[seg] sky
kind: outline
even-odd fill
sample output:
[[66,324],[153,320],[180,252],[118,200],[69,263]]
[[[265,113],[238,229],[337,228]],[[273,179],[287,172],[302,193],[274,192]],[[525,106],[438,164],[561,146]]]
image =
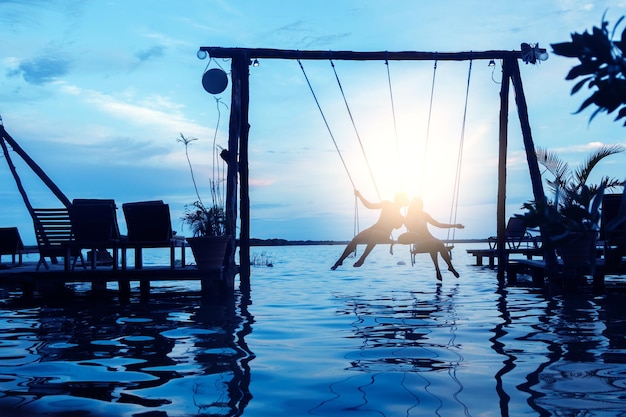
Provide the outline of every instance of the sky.
[[[0,0],[0,113],[6,130],[69,198],[113,198],[118,203],[158,199],[169,203],[174,231],[189,235],[179,220],[185,206],[197,200],[180,136],[198,139],[189,146],[189,155],[203,200],[210,201],[209,183],[214,174],[213,148],[227,148],[231,82],[223,93],[212,96],[202,88],[202,74],[215,67],[230,73],[229,60],[197,57],[200,46],[318,50],[451,52],[519,49],[522,42],[537,43],[551,52],[550,44],[571,40],[569,35],[599,26],[604,13],[612,27],[626,11],[626,1],[558,0],[493,1],[481,0],[395,1],[351,0],[282,1],[274,0],[97,1],[71,0]],[[440,221],[465,224],[453,238],[484,238],[496,234],[498,124],[501,62],[490,68],[485,61],[459,62],[434,62],[334,61],[338,84],[329,61],[303,61],[304,73],[295,60],[263,60],[250,69],[250,158],[251,237],[311,240],[347,240],[354,235],[356,219],[361,230],[375,221],[378,213],[355,204],[354,187],[369,200],[391,199],[397,190],[424,197],[425,209]],[[555,151],[575,168],[600,144],[625,144],[622,125],[603,113],[589,123],[590,110],[575,114],[586,93],[569,96],[574,83],[564,78],[577,61],[552,54],[539,65],[520,65],[534,143]],[[533,198],[515,104],[510,102],[507,193],[507,216],[519,213],[522,203]],[[25,244],[35,244],[32,223],[3,156],[0,162],[0,227],[18,226]],[[13,159],[34,207],[59,207],[60,204],[13,152]],[[624,176],[625,153],[609,157],[597,169],[596,175]],[[309,80],[323,111],[319,111],[304,74]],[[119,209],[120,229],[125,232],[124,216]],[[448,231],[432,231],[443,239]]]

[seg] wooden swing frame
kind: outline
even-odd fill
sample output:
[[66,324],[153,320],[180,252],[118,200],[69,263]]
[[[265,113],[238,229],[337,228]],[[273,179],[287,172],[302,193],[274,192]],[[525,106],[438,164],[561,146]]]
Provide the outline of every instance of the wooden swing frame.
[[[510,83],[513,85],[518,114],[531,181],[534,199],[538,202],[545,201],[545,196],[540,171],[536,156],[528,114],[528,110],[520,73],[519,62],[523,55],[522,51],[506,51],[502,50],[457,52],[421,52],[407,51],[395,52],[385,51],[373,52],[329,51],[311,50],[307,51],[259,48],[228,48],[207,46],[199,48],[199,52],[208,53],[211,58],[220,58],[231,59],[231,98],[228,147],[229,151],[226,192],[226,212],[229,230],[236,230],[237,206],[237,187],[239,175],[240,260],[239,271],[241,285],[249,287],[250,269],[250,210],[248,157],[249,121],[249,67],[254,60],[264,59],[313,60],[325,60],[331,58],[335,60],[366,61],[374,60],[387,61],[436,61],[502,60],[502,75],[500,96],[498,184],[497,207],[497,243],[499,259],[504,260],[502,268],[498,268],[498,280],[503,283],[506,266],[505,246],[506,215],[505,208],[506,194],[509,97]],[[235,247],[230,247],[227,253],[226,276],[233,276],[237,271],[235,264]],[[556,263],[555,254],[544,244],[544,257],[548,269]],[[538,51],[545,52],[545,48]]]

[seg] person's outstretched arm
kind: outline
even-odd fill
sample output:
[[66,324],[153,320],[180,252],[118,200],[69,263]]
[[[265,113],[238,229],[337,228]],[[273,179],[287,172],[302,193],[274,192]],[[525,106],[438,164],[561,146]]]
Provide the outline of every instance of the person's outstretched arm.
[[357,190],[355,190],[355,196],[357,196],[365,207],[369,209],[378,209],[382,208],[382,203],[373,203],[364,198],[361,193]]
[[424,213],[428,222],[429,223],[436,227],[441,228],[456,228],[463,229],[464,225],[459,223],[453,224],[443,223],[439,222],[432,217],[432,216],[426,213]]

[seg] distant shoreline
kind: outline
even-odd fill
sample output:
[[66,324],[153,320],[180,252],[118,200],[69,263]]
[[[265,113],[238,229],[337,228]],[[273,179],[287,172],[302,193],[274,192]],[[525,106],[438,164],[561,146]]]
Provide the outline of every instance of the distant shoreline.
[[[291,246],[314,245],[346,245],[349,241],[319,240],[291,240],[275,238],[268,239],[250,238],[250,246]],[[443,242],[448,243],[487,243],[488,239],[465,239],[447,240],[443,239]]]
[[[291,240],[276,238],[268,239],[250,238],[250,246],[285,246],[328,245],[345,245],[349,243],[349,241],[319,240]],[[451,240],[441,239],[445,243],[487,243],[489,239],[461,239]],[[23,254],[27,254],[38,253],[38,249],[37,245],[24,245],[24,249],[20,252]],[[237,246],[239,246],[239,239],[237,239]]]

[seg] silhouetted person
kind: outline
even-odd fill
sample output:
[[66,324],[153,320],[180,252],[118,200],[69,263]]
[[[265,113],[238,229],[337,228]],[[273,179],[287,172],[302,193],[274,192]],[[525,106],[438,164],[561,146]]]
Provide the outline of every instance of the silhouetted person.
[[347,246],[341,256],[331,268],[333,271],[344,262],[343,261],[349,254],[355,250],[358,244],[365,244],[367,245],[362,255],[353,266],[359,268],[377,243],[392,243],[390,237],[393,230],[401,227],[404,221],[404,218],[400,210],[408,204],[408,199],[405,193],[397,193],[394,198],[393,202],[387,200],[377,203],[372,203],[365,199],[359,191],[355,190],[355,194],[361,201],[364,206],[369,209],[382,209],[378,221],[372,226],[362,231],[355,236]]
[[411,250],[411,254],[420,253],[429,253],[435,267],[437,280],[442,280],[442,276],[439,268],[438,259],[438,254],[440,254],[448,266],[448,270],[458,278],[459,274],[454,268],[452,264],[450,254],[442,241],[432,236],[428,229],[429,223],[436,227],[443,228],[464,228],[463,224],[451,224],[441,223],[436,220],[429,214],[423,210],[423,203],[422,199],[418,197],[414,197],[410,203],[405,221],[408,232],[403,234],[398,238],[398,242],[406,244],[410,243],[414,244]]

